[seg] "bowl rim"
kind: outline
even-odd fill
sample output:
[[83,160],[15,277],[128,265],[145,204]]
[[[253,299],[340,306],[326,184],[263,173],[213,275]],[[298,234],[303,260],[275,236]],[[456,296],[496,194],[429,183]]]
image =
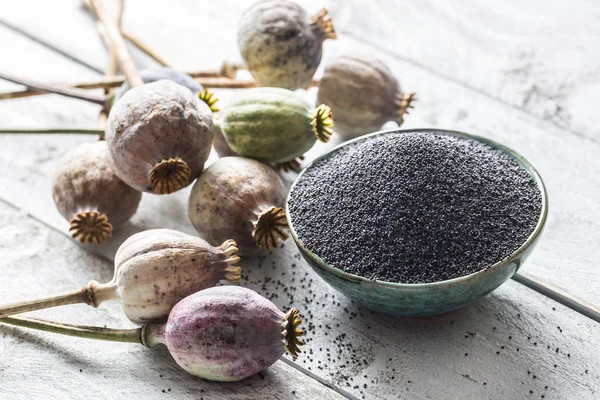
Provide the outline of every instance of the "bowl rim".
[[[540,235],[546,222],[548,211],[548,197],[546,187],[539,173],[529,161],[519,153],[508,147],[488,138],[459,131],[433,128],[401,129],[395,128],[375,132],[346,141],[338,145],[311,161],[300,173],[291,186],[286,199],[286,218],[291,235],[298,247],[316,261],[320,269],[326,272],[344,280],[365,285],[380,286],[396,289],[421,290],[441,289],[470,281],[477,277],[483,277],[494,273],[520,258],[523,253],[536,242]],[[414,132],[437,133],[469,139],[484,143],[507,154],[517,162],[534,180],[541,194],[542,205],[539,217],[534,230],[520,246],[508,256],[486,268],[470,274],[446,280],[426,283],[405,283],[376,280],[349,273],[328,264],[319,256],[306,247],[295,231],[289,211],[289,202],[292,191],[305,172],[316,163],[327,158],[337,151],[346,146],[378,136],[395,133],[412,133]],[[521,267],[519,263],[515,272]]]

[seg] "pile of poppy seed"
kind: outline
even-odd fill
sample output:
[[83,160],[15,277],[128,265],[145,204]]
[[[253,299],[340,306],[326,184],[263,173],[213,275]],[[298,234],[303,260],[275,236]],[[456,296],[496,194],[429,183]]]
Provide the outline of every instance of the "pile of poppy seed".
[[440,281],[467,275],[482,270],[507,257],[522,245],[535,228],[541,212],[541,194],[535,182],[521,166],[506,154],[480,142],[448,135],[428,132],[409,132],[375,136],[344,147],[308,168],[290,193],[289,212],[296,233],[305,246],[335,268],[370,279],[406,283],[424,283]]

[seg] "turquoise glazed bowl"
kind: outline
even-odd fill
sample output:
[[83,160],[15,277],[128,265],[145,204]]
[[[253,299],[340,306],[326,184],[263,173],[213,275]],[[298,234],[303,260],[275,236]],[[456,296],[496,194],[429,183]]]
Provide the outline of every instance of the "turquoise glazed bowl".
[[428,132],[455,136],[482,142],[507,154],[519,163],[538,185],[542,198],[542,208],[535,229],[523,244],[509,256],[487,268],[466,276],[431,283],[409,284],[372,280],[348,273],[329,265],[317,254],[308,249],[299,238],[294,228],[293,216],[287,213],[287,219],[291,234],[304,258],[322,279],[351,299],[372,310],[402,316],[433,316],[459,309],[488,294],[514,275],[531,252],[538,241],[546,220],[548,209],[547,193],[540,175],[526,159],[511,149],[486,138],[456,131],[433,129],[400,130],[395,129],[372,133],[344,143],[322,155],[307,166],[292,185],[290,193],[294,190],[295,185],[302,180],[303,173],[319,161],[327,158],[341,148],[377,135],[386,135],[392,133],[415,132]]

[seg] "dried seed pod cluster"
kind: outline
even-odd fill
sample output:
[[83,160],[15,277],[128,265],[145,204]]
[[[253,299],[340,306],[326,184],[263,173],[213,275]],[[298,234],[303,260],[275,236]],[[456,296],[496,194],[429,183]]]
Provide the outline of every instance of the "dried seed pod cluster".
[[117,227],[129,219],[136,211],[141,198],[141,193],[132,188],[119,179],[110,168],[108,150],[106,142],[100,141],[93,143],[80,145],[62,157],[54,174],[52,185],[53,198],[58,210],[70,223],[70,231],[73,237],[84,243],[102,244],[112,235],[113,228]]
[[258,2],[244,12],[238,25],[238,45],[242,56],[250,72],[256,81],[262,86],[282,87],[293,90],[307,86],[315,72],[321,60],[322,54],[322,43],[327,39],[335,39],[336,35],[327,10],[323,9],[311,18],[302,7],[288,0],[264,0]]
[[[333,132],[333,114],[336,118],[336,131],[348,139],[379,129],[388,120],[401,124],[415,97],[402,91],[391,71],[381,61],[363,56],[342,56],[329,63],[319,84],[316,109],[294,90],[308,87],[321,61],[324,40],[337,38],[330,17],[325,9],[310,17],[304,9],[289,0],[261,0],[244,12],[239,23],[238,46],[247,68],[260,88],[245,89],[217,117],[216,97],[188,75],[170,67],[152,68],[137,73],[119,36],[119,29],[100,11],[101,22],[110,29],[109,49],[120,43],[118,62],[130,82],[123,84],[113,98],[86,96],[71,90],[70,96],[112,107],[106,123],[106,141],[81,146],[64,157],[54,177],[53,194],[58,210],[71,222],[72,236],[89,243],[102,243],[112,235],[112,229],[133,216],[143,192],[168,195],[189,185],[198,177],[189,197],[188,214],[200,237],[165,229],[141,232],[124,241],[116,254],[114,278],[105,285],[92,281],[82,289],[50,297],[0,306],[0,318],[18,313],[67,304],[84,303],[96,307],[105,300],[118,300],[131,321],[145,324],[141,329],[128,331],[68,325],[25,318],[6,318],[2,322],[71,334],[122,341],[140,341],[145,345],[165,344],[177,363],[189,373],[211,380],[232,381],[243,379],[272,365],[285,351],[296,358],[301,342],[300,318],[296,308],[284,314],[275,305],[249,289],[229,286],[213,288],[219,280],[240,281],[238,249],[245,254],[278,246],[289,234],[284,206],[287,190],[279,175],[266,162],[284,170],[299,168],[299,160],[318,141],[327,142]],[[222,158],[203,171],[212,144]],[[225,63],[220,74],[235,78],[235,66]]]
[[126,92],[123,96],[112,108],[107,122],[106,139],[109,145],[113,170],[124,181],[135,189],[160,194],[170,194],[188,185],[200,175],[210,152],[213,136],[212,112],[209,107],[195,96],[186,88],[171,81],[162,80],[133,88]]
[[238,157],[226,157],[219,160],[206,169],[194,185],[190,195],[188,211],[190,219],[200,235],[211,243],[221,243],[225,237],[234,239],[242,252],[247,253],[260,249],[269,249],[277,246],[280,239],[287,239],[287,225],[284,204],[287,191],[281,179],[272,168],[257,161]]
[[398,82],[391,71],[382,61],[367,55],[344,55],[336,58],[327,64],[319,85],[316,104],[327,103],[335,116],[335,131],[345,138],[352,138],[376,131],[385,123],[389,121],[396,121],[400,126],[404,121],[404,117],[409,111],[415,98],[413,93],[406,93],[402,91]]
[[333,119],[329,106],[321,105],[314,110],[303,97],[289,90],[280,88],[253,88],[245,91],[236,97],[223,111],[219,123],[228,145],[236,153],[242,156],[276,163],[289,162],[302,155],[313,146],[317,139],[323,142],[327,142],[332,134]]

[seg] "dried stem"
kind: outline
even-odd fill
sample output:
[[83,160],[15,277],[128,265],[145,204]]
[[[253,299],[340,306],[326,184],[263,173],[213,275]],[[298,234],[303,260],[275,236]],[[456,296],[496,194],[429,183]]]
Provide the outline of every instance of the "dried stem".
[[[207,76],[207,71],[191,71],[186,73],[194,78],[205,87],[212,88],[224,88],[235,89],[252,88],[258,86],[254,80],[234,80],[222,77]],[[69,87],[84,89],[113,88],[121,86],[124,81],[124,76],[114,76],[92,81],[65,83],[56,83],[51,86],[54,88],[71,88]],[[0,100],[23,98],[28,97],[49,94],[46,92],[42,92],[34,90],[19,90],[16,91],[0,93]],[[318,86],[319,80],[312,80],[308,87],[313,87]]]
[[2,79],[28,87],[30,90],[38,92],[46,92],[58,94],[69,97],[90,102],[95,104],[104,105],[105,101],[104,96],[97,96],[78,89],[63,87],[59,87],[36,82],[29,80],[29,79],[17,77],[13,75],[4,73],[0,73],[0,79]]
[[92,134],[101,136],[105,134],[103,129],[88,128],[90,129],[82,128],[18,128],[0,128],[0,134]]
[[143,328],[129,329],[118,329],[79,325],[50,321],[42,319],[27,317],[7,317],[0,319],[0,322],[7,324],[34,329],[71,336],[83,338],[107,341],[119,342],[142,343],[142,334]]
[[87,297],[83,292],[87,289],[83,289],[77,290],[50,297],[37,299],[29,301],[11,303],[1,306],[0,307],[0,318],[3,318],[7,316],[36,310],[71,304],[86,303]]
[[[108,58],[104,76],[109,77],[117,75],[119,68],[118,61],[114,52],[108,50]],[[99,114],[99,119],[102,125],[105,126],[110,110],[109,100],[112,93],[112,88],[104,88],[105,99],[105,103]],[[121,29],[124,4],[124,0],[117,0],[117,8],[116,12],[118,16],[118,25]],[[107,41],[104,27],[98,20],[96,24],[99,33],[105,42]],[[101,135],[100,139],[104,139],[104,135]]]
[[120,31],[119,26],[119,19],[118,15],[111,15],[103,0],[89,0],[91,5],[92,10],[104,27],[106,44],[110,51],[114,53],[118,61],[119,65],[131,87],[141,86],[144,83],[139,74],[132,60]]
[[72,304],[77,304],[84,303],[91,306],[96,307],[103,301],[114,297],[114,289],[112,283],[101,285],[95,281],[91,281],[88,285],[81,289],[50,296],[35,299],[31,300],[5,304],[0,306],[0,318],[15,314],[65,305]]

